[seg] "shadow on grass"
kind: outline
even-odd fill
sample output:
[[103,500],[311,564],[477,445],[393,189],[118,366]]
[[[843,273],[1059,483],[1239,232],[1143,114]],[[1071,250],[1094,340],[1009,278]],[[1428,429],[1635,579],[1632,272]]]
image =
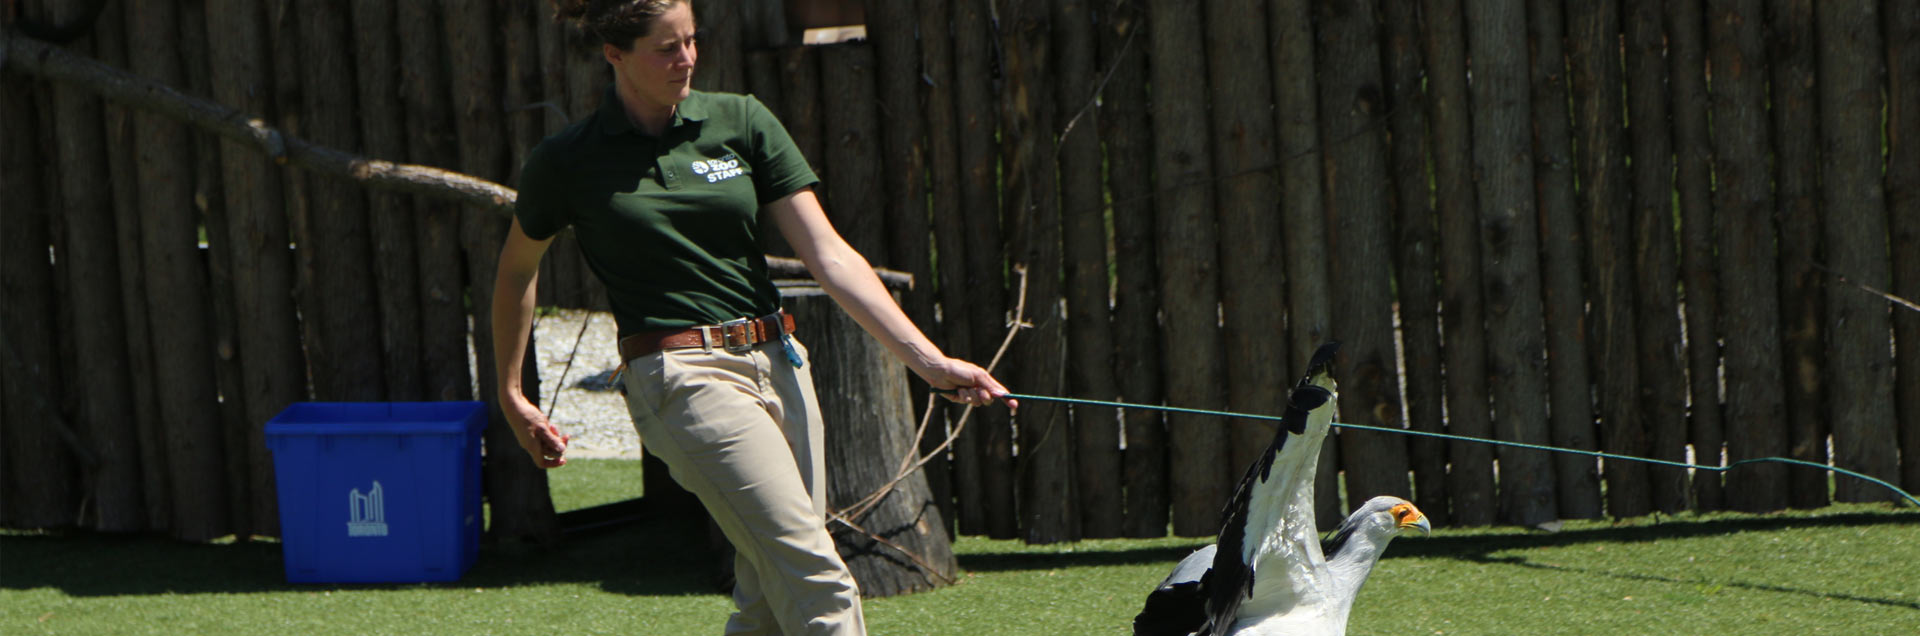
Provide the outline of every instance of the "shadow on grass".
[[1860,596],[1789,587],[1784,585],[1723,580],[1704,577],[1699,578],[1605,571],[1588,568],[1570,567],[1531,562],[1521,557],[1488,557],[1472,559],[1477,562],[1556,572],[1575,573],[1590,576],[1659,583],[1692,585],[1706,587],[1722,586],[1757,591],[1796,595],[1822,599],[1838,600],[1900,608],[1920,610],[1920,602]]
[[1428,557],[1451,558],[1480,563],[1655,583],[1726,587],[1920,610],[1920,602],[1844,594],[1792,587],[1786,584],[1727,580],[1723,578],[1613,571],[1542,563],[1520,556],[1494,553],[1539,548],[1549,548],[1591,543],[1635,543],[1798,528],[1836,528],[1920,522],[1920,512],[1906,511],[1891,513],[1852,513],[1813,517],[1767,517],[1709,520],[1672,520],[1644,526],[1597,528],[1555,533],[1539,533],[1445,537],[1396,543],[1386,557]]
[[[1558,532],[1490,531],[1484,533],[1403,538],[1394,542],[1384,558],[1416,557],[1451,558],[1471,561],[1504,562],[1488,555],[1495,552],[1532,548],[1557,547],[1587,543],[1632,543],[1793,528],[1846,527],[1920,522],[1920,510],[1885,513],[1850,513],[1810,517],[1770,517],[1715,519],[1671,519],[1648,525],[1577,529]],[[1172,565],[1206,542],[1196,537],[1194,546],[1123,548],[1111,550],[1077,548],[1070,552],[1047,553],[1019,550],[963,555],[959,558],[964,569],[983,571],[1038,570],[1090,566],[1129,565],[1162,562]]]
[[[1905,510],[1891,513],[1850,513],[1809,517],[1792,516],[1713,519],[1671,519],[1648,525],[1585,528],[1552,533],[1515,530],[1420,538],[1404,538],[1393,543],[1384,558],[1439,558],[1661,583],[1730,587],[1920,610],[1920,602],[1842,594],[1792,587],[1783,583],[1761,583],[1576,568],[1534,562],[1520,556],[1496,555],[1503,552],[1594,543],[1637,543],[1795,528],[1849,527],[1909,523],[1920,524],[1920,511]],[[1017,571],[1163,563],[1169,567],[1192,552],[1198,545],[1148,548],[1092,549],[1078,548],[1071,552],[1046,553],[1012,550],[1005,552],[962,555],[959,563],[968,571]]]
[[660,596],[718,594],[713,551],[704,543],[705,532],[688,532],[676,521],[650,520],[619,528],[570,537],[551,549],[519,549],[483,548],[470,572],[457,581],[438,583],[374,584],[294,584],[284,581],[281,545],[271,542],[219,545],[188,544],[157,537],[95,534],[49,535],[0,534],[0,591],[51,588],[76,597],[211,593],[226,594],[343,589],[452,589],[497,588],[563,583],[589,583],[615,594]]
[[1489,560],[1488,554],[1498,551],[1534,548],[1559,547],[1589,543],[1636,543],[1794,528],[1848,527],[1909,523],[1920,523],[1920,511],[1899,511],[1887,513],[1848,513],[1808,517],[1790,516],[1752,517],[1717,519],[1667,518],[1650,525],[1641,525],[1586,528],[1556,532],[1523,532],[1458,535],[1395,541],[1384,558],[1419,556],[1463,559],[1476,561]]
[[1086,567],[1137,565],[1159,563],[1173,564],[1205,544],[1197,543],[1191,546],[1140,548],[1127,548],[1107,550],[1095,549],[1077,549],[1072,552],[1055,553],[1016,551],[993,553],[961,554],[958,558],[962,570],[985,572],[1047,570]]

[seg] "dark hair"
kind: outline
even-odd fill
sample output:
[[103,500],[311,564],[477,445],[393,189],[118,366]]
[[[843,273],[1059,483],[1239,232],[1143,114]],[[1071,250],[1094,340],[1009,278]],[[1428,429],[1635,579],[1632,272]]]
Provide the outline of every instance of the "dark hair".
[[623,50],[629,50],[635,40],[647,34],[657,19],[679,4],[690,4],[690,0],[554,0],[555,18],[575,24],[585,35]]

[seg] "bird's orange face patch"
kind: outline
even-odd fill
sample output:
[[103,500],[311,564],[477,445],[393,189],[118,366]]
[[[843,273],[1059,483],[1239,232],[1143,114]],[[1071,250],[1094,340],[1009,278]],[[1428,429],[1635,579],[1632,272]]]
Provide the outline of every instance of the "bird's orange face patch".
[[1404,503],[1393,506],[1390,511],[1397,523],[1402,526],[1407,526],[1416,524],[1424,518],[1423,514],[1411,504]]

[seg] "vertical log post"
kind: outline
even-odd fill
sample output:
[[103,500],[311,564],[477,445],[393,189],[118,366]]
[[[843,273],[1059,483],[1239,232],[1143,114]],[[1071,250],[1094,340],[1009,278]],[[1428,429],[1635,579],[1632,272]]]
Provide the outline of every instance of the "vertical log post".
[[[953,5],[956,110],[960,118],[959,148],[962,179],[961,202],[969,218],[967,226],[969,308],[975,359],[990,360],[1007,334],[1011,290],[1003,275],[1005,266],[996,154],[999,116],[992,72],[995,32],[987,0],[956,0]],[[1003,411],[977,409],[965,435],[977,436],[977,442],[962,443],[982,449],[978,459],[982,475],[978,497],[963,493],[960,502],[961,534],[984,533],[993,538],[1013,538],[1017,531],[1014,506],[1010,423]],[[979,507],[970,515],[969,504]]]
[[[1516,0],[1468,4],[1466,16],[1474,81],[1472,86],[1475,171],[1478,175],[1479,223],[1487,306],[1488,378],[1496,410],[1496,436],[1504,440],[1538,444],[1549,443],[1546,421],[1543,322],[1538,263],[1538,230],[1532,193],[1533,173],[1526,142],[1531,120],[1525,83],[1526,17],[1523,4]],[[1542,452],[1503,448],[1499,451],[1500,473],[1500,517],[1505,522],[1528,526],[1553,520],[1557,511],[1550,461]]]
[[[1689,403],[1688,436],[1696,457],[1711,464],[1724,448],[1720,383],[1719,277],[1714,252],[1715,214],[1711,199],[1712,155],[1708,124],[1709,104],[1706,83],[1705,29],[1700,0],[1673,0],[1664,4],[1669,28],[1672,107],[1676,153],[1676,180],[1681,228],[1681,260]],[[1717,510],[1725,508],[1725,494],[1720,472],[1696,473],[1692,485],[1693,506],[1699,510]]]
[[[1541,207],[1543,296],[1547,328],[1551,440],[1557,445],[1586,450],[1597,450],[1593,413],[1594,366],[1588,354],[1588,298],[1585,265],[1603,254],[1588,254],[1582,204],[1575,190],[1575,158],[1569,95],[1561,3],[1536,0],[1530,3],[1530,40],[1536,48],[1531,65],[1534,177]],[[1602,511],[1596,460],[1571,454],[1552,455],[1561,518],[1597,518]],[[1592,93],[1600,80],[1594,79],[1582,88]],[[1601,314],[1605,305],[1596,299],[1593,311]],[[1633,408],[1616,402],[1616,410]],[[1577,40],[1576,45],[1589,45],[1588,40]],[[1618,192],[1610,186],[1602,191]]]
[[[302,255],[301,286],[309,291],[301,314],[315,325],[308,330],[307,346],[316,399],[348,401],[377,401],[385,398],[385,373],[380,352],[382,320],[373,272],[373,251],[367,193],[357,184],[323,177],[306,180],[310,203],[305,236],[296,222],[294,238]],[[295,2],[291,19],[298,23],[301,136],[317,144],[337,148],[359,148],[360,132],[355,122],[356,96],[349,18],[343,5],[317,0]]]
[[[241,542],[258,533],[250,523],[254,517],[250,509],[255,498],[250,465],[249,428],[237,342],[242,317],[236,315],[233,247],[218,230],[229,225],[218,140],[213,135],[191,134],[193,157],[193,199],[206,248],[201,249],[210,277],[210,310],[217,399],[204,406],[216,412],[224,450],[225,501],[231,522],[230,532]],[[206,95],[212,93],[205,3],[183,3],[179,20],[181,56],[186,78],[182,88],[191,94]]]
[[[254,485],[252,526],[259,534],[278,535],[278,517],[272,460],[266,448],[264,424],[283,408],[306,395],[306,369],[292,294],[295,277],[279,172],[255,150],[230,141],[222,141],[220,153],[228,212],[225,234],[231,246],[235,314],[245,318],[239,323],[238,343],[242,374],[242,397],[247,409],[247,447],[251,481]],[[258,3],[227,0],[209,2],[206,14],[211,58],[222,62],[211,65],[213,95],[216,101],[244,112],[272,117],[271,52],[264,40],[266,14]]]
[[[1435,200],[1439,215],[1440,294],[1446,328],[1442,343],[1442,361],[1446,372],[1447,433],[1486,438],[1492,436],[1486,389],[1485,354],[1477,224],[1478,205],[1472,175],[1472,142],[1465,34],[1458,0],[1423,0],[1422,13],[1428,21],[1424,40],[1434,141]],[[1447,474],[1445,506],[1429,507],[1424,488],[1418,492],[1422,509],[1436,524],[1489,525],[1494,519],[1493,451],[1482,444],[1453,444],[1443,446],[1451,465]]]
[[[117,251],[120,255],[119,276],[125,329],[124,340],[132,389],[132,403],[148,529],[169,530],[173,523],[173,507],[166,445],[163,441],[154,351],[151,345],[140,209],[135,152],[118,152],[108,156],[108,171],[113,200]],[[110,2],[97,22],[96,52],[104,63],[130,69],[127,6]],[[110,102],[103,107],[108,148],[132,148],[134,143],[133,108]]]
[[[1280,250],[1281,220],[1276,204],[1279,186],[1275,163],[1272,73],[1266,56],[1245,54],[1259,49],[1268,39],[1264,3],[1246,0],[1209,0],[1204,6],[1207,23],[1204,37],[1211,136],[1208,144],[1219,173],[1216,188],[1219,224],[1231,230],[1219,232],[1220,285],[1224,315],[1224,341],[1228,408],[1239,413],[1283,414],[1290,382],[1288,349],[1285,334],[1275,329],[1274,319],[1285,312],[1286,277]],[[1278,427],[1270,420],[1236,418],[1216,423],[1228,427],[1228,466],[1240,471],[1261,458]]]
[[875,266],[889,266],[883,190],[872,185],[880,182],[883,169],[879,162],[881,134],[876,98],[875,54],[871,45],[864,41],[818,47],[822,83],[822,111],[832,115],[823,118],[825,125],[821,135],[824,161],[814,163],[826,185],[825,206],[829,218],[850,245]]
[[[1920,3],[1889,3],[1886,18],[1881,21],[1887,30],[1888,56],[1888,138],[1890,142],[1886,187],[1892,246],[1920,245]],[[1901,443],[1901,484],[1909,491],[1920,490],[1920,312],[1898,307],[1894,311],[1894,325],[1897,350],[1896,401]],[[1894,249],[1893,292],[1907,299],[1920,298],[1920,249]]]
[[0,308],[0,396],[7,404],[3,421],[4,485],[0,495],[7,500],[0,517],[9,528],[71,528],[79,522],[75,515],[81,492],[77,480],[81,469],[61,433],[68,425],[61,416],[60,394],[54,390],[60,383],[49,229],[50,210],[55,209],[43,170],[42,124],[33,78],[0,70],[0,131],[0,199],[8,202],[0,211],[0,290],[8,300]]
[[[1779,228],[1779,259],[1784,391],[1791,458],[1825,464],[1828,459],[1829,416],[1825,406],[1827,341],[1824,275],[1815,268],[1821,262],[1822,224],[1820,193],[1819,113],[1815,102],[1817,53],[1814,12],[1811,0],[1769,0],[1767,51],[1769,67],[1768,97],[1773,131],[1773,166],[1776,222]],[[1808,509],[1828,505],[1829,472],[1805,467],[1788,467],[1789,505]]]
[[[1208,150],[1206,103],[1193,97],[1206,94],[1205,76],[1196,69],[1191,47],[1205,39],[1199,13],[1190,1],[1154,0],[1150,4],[1150,78],[1155,160],[1154,191],[1158,237],[1156,249],[1160,274],[1168,403],[1213,410],[1224,406],[1222,336],[1217,326],[1220,293],[1211,154]],[[1228,456],[1228,437],[1217,421],[1205,416],[1176,414],[1167,416],[1170,445],[1174,534],[1182,536],[1206,536],[1218,533],[1220,505],[1231,495],[1230,466],[1219,458]]]
[[[1781,365],[1776,237],[1772,223],[1773,205],[1767,161],[1769,150],[1765,87],[1766,69],[1764,12],[1760,0],[1714,0],[1708,4],[1709,57],[1712,70],[1712,133],[1715,224],[1719,270],[1723,273],[1721,330],[1726,335],[1725,360],[1727,455],[1730,461],[1788,454]],[[1778,510],[1786,506],[1788,490],[1785,467],[1776,463],[1741,467],[1728,473],[1729,503],[1736,509],[1753,513]]]
[[[1152,185],[1151,124],[1148,115],[1145,56],[1150,40],[1141,33],[1148,28],[1143,1],[1126,0],[1108,5],[1100,20],[1098,67],[1108,73],[1099,122],[1106,153],[1108,191],[1112,209],[1115,282],[1112,314],[1116,387],[1124,401],[1143,404],[1160,404],[1162,393],[1158,282]],[[1158,537],[1166,535],[1169,519],[1166,419],[1157,411],[1133,409],[1122,412],[1127,447],[1123,455],[1125,511],[1123,537]]]
[[[921,104],[922,66],[916,34],[918,26],[912,2],[896,0],[869,0],[866,4],[868,30],[876,56],[881,159],[880,183],[884,186],[888,260],[892,267],[913,275],[917,288],[902,294],[902,307],[910,319],[924,330],[933,333],[935,291],[931,271],[930,227],[923,112]],[[942,509],[951,518],[950,468],[943,455],[925,466],[926,479]],[[929,404],[925,384],[910,383],[910,405],[916,413]],[[943,439],[944,419],[936,412],[924,441],[929,449]]]
[[[1667,40],[1660,0],[1627,0],[1625,17],[1627,113],[1633,171],[1632,238],[1637,306],[1636,318],[1640,385],[1638,389],[1645,427],[1651,434],[1651,457],[1677,462],[1687,461],[1686,399],[1679,300],[1678,253],[1675,230],[1672,127],[1669,121],[1669,95],[1665,62]],[[1651,506],[1660,512],[1675,513],[1688,509],[1688,471],[1679,468],[1649,467]]]
[[[1310,0],[1282,0],[1271,5],[1269,18],[1276,124],[1279,137],[1278,157],[1281,180],[1283,257],[1288,276],[1289,351],[1312,352],[1331,338],[1331,301],[1326,213],[1322,192],[1322,150],[1319,127],[1314,25]],[[1329,436],[1324,443],[1316,474],[1316,519],[1327,530],[1344,517],[1338,484],[1339,436]]]
[[745,67],[747,48],[744,43],[743,3],[738,0],[694,0],[694,7],[697,26],[700,32],[698,68],[694,78],[695,88],[705,91],[745,93],[747,77]]
[[[1054,3],[1053,30],[1057,55],[1055,128],[1062,130],[1059,159],[1067,318],[1065,335],[1068,352],[1066,394],[1110,401],[1118,397],[1114,371],[1114,344],[1112,328],[1105,194],[1102,184],[1103,162],[1100,141],[1100,114],[1095,102],[1101,72],[1095,63],[1096,49],[1093,3],[1069,0]],[[1076,405],[1073,409],[1075,480],[1081,537],[1106,538],[1121,536],[1123,515],[1120,423],[1115,408]]]
[[[384,387],[387,399],[397,401],[425,399],[418,263],[415,243],[417,217],[406,195],[370,191],[367,198],[372,257],[372,274],[378,311]],[[359,123],[364,152],[369,157],[396,158],[406,155],[405,113],[400,104],[400,68],[392,62],[398,58],[395,26],[397,17],[394,3],[381,0],[356,0],[352,7],[352,36],[357,84],[358,108],[353,114]]]
[[[1815,13],[1819,43],[1821,165],[1827,167],[1821,189],[1828,266],[1853,281],[1876,289],[1889,289],[1891,280],[1888,225],[1883,187],[1882,86],[1880,81],[1884,61],[1877,3],[1866,1],[1838,2],[1820,2]],[[1893,395],[1893,361],[1887,338],[1891,328],[1887,302],[1848,285],[1828,285],[1830,411],[1835,465],[1883,479],[1898,479],[1899,463]],[[1894,494],[1858,479],[1837,480],[1834,495],[1840,501],[1892,501]]]
[[[74,428],[84,446],[96,454],[97,462],[84,466],[91,527],[105,532],[133,532],[148,529],[142,485],[137,418],[132,415],[133,399],[124,314],[120,289],[120,260],[138,255],[121,255],[116,248],[113,189],[101,187],[100,173],[110,164],[103,126],[101,100],[76,87],[56,84],[51,87],[57,145],[54,161],[65,228],[65,242],[59,251],[72,315],[69,328],[74,344],[73,376],[85,379],[89,394],[71,404]],[[32,149],[12,136],[30,128],[15,128],[9,120],[7,148]],[[69,46],[77,53],[87,54],[98,40],[97,34]],[[8,195],[9,207],[32,208],[27,199]],[[29,175],[32,171],[7,168],[8,174]]]
[[[152,342],[142,344],[152,347],[172,506],[171,532],[176,539],[203,542],[230,533],[230,520],[223,494],[226,490],[224,437],[214,408],[215,391],[206,266],[197,246],[199,218],[193,203],[190,147],[184,125],[151,113],[134,113],[133,124],[142,251]],[[183,77],[178,50],[178,15],[170,2],[137,2],[129,5],[127,16],[129,58],[134,72],[164,84],[181,85]]]
[[[1345,343],[1339,359],[1341,421],[1382,428],[1402,428],[1393,322],[1391,185],[1396,176],[1388,174],[1385,129],[1377,123],[1388,114],[1380,61],[1380,24],[1370,2],[1338,0],[1317,5],[1316,19],[1319,30],[1321,144],[1326,154],[1323,179],[1330,219],[1330,256],[1331,304],[1341,312],[1332,329],[1333,338]],[[1351,508],[1376,495],[1410,496],[1405,436],[1348,430],[1341,432],[1341,461]]]
[[[1623,124],[1619,7],[1617,2],[1590,2],[1571,7],[1569,18],[1571,85],[1576,111],[1574,119],[1578,137],[1579,207],[1587,228],[1589,300],[1594,315],[1595,353],[1591,358],[1599,390],[1601,446],[1611,453],[1645,457],[1649,441],[1639,398],[1642,386],[1637,363],[1639,348],[1634,310],[1636,305],[1629,181]],[[1607,464],[1607,512],[1616,517],[1642,516],[1650,510],[1647,467],[1639,462],[1616,462]],[[1580,490],[1578,484],[1559,483],[1561,493]],[[1566,470],[1558,476],[1578,480],[1591,478]],[[1592,461],[1577,462],[1581,471],[1591,474]],[[1568,454],[1555,457],[1556,466],[1567,461]],[[1586,433],[1593,425],[1572,422]]]
[[[415,251],[418,261],[420,315],[425,396],[430,400],[473,400],[472,378],[468,362],[467,320],[457,204],[424,197],[414,197],[415,223]],[[399,96],[406,118],[406,156],[414,163],[451,169],[458,165],[458,151],[454,144],[439,3],[403,2],[396,5],[396,32],[408,35],[399,39],[399,60],[403,69]]]
[[[1404,398],[1408,428],[1435,432],[1444,426],[1437,255],[1438,239],[1437,221],[1432,200],[1430,138],[1428,131],[1428,104],[1424,88],[1425,67],[1421,50],[1421,25],[1417,11],[1385,11],[1387,90],[1391,161],[1390,172],[1395,175],[1394,258],[1402,365],[1406,388]],[[1415,499],[1425,511],[1428,504],[1442,511],[1446,510],[1446,459],[1443,447],[1430,438],[1408,439],[1409,461],[1413,474]]]
[[[1026,315],[1035,327],[1014,342],[1009,351],[1013,383],[1041,395],[1065,395],[1066,334],[1063,327],[1061,278],[1063,265],[1061,215],[1058,204],[1056,129],[1047,91],[1054,79],[1047,6],[1010,5],[1002,9],[1002,51],[1001,137],[1003,192],[1007,215],[1008,265],[1027,269]],[[1074,429],[1066,408],[1057,404],[1031,404],[1015,418],[1019,455],[1015,465],[1019,527],[1023,538],[1032,544],[1077,540],[1079,532],[1074,489]]]
[[[957,120],[954,86],[953,36],[950,29],[951,6],[949,0],[922,0],[918,7],[922,65],[927,82],[923,103],[934,245],[938,266],[933,283],[938,290],[941,324],[931,335],[952,356],[972,356],[974,349],[968,305],[966,227],[971,215],[961,207]],[[981,465],[977,458],[979,437],[964,432],[944,454],[952,456],[953,461],[935,460],[948,466],[946,493],[936,491],[950,537],[955,533],[961,498],[978,497]],[[949,426],[959,425],[966,407],[953,403],[944,406]],[[920,448],[925,454],[943,440],[942,436],[930,434]],[[976,359],[977,364],[989,364],[988,359]],[[977,423],[977,415],[967,419]]]

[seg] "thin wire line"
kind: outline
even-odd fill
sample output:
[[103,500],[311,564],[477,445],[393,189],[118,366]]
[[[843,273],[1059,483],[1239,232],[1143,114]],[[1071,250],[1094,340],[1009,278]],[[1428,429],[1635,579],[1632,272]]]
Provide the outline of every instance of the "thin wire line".
[[[1779,457],[1752,458],[1734,461],[1725,466],[1704,465],[1601,452],[1463,436],[1406,429],[1389,428],[1338,422],[1332,422],[1333,427],[1411,435],[1545,451],[1584,455],[1594,457],[1649,463],[1684,468],[1721,472],[1725,472],[1742,465],[1758,463],[1781,463],[1820,469],[1860,479],[1886,488],[1896,493],[1915,506],[1920,506],[1920,499],[1889,482],[1846,469],[1810,461]],[[1013,393],[1007,393],[1005,397],[1021,400],[1046,401],[1073,404],[1163,411],[1167,412],[1274,421],[1281,421],[1282,417],[1213,410],[1058,397]]]

